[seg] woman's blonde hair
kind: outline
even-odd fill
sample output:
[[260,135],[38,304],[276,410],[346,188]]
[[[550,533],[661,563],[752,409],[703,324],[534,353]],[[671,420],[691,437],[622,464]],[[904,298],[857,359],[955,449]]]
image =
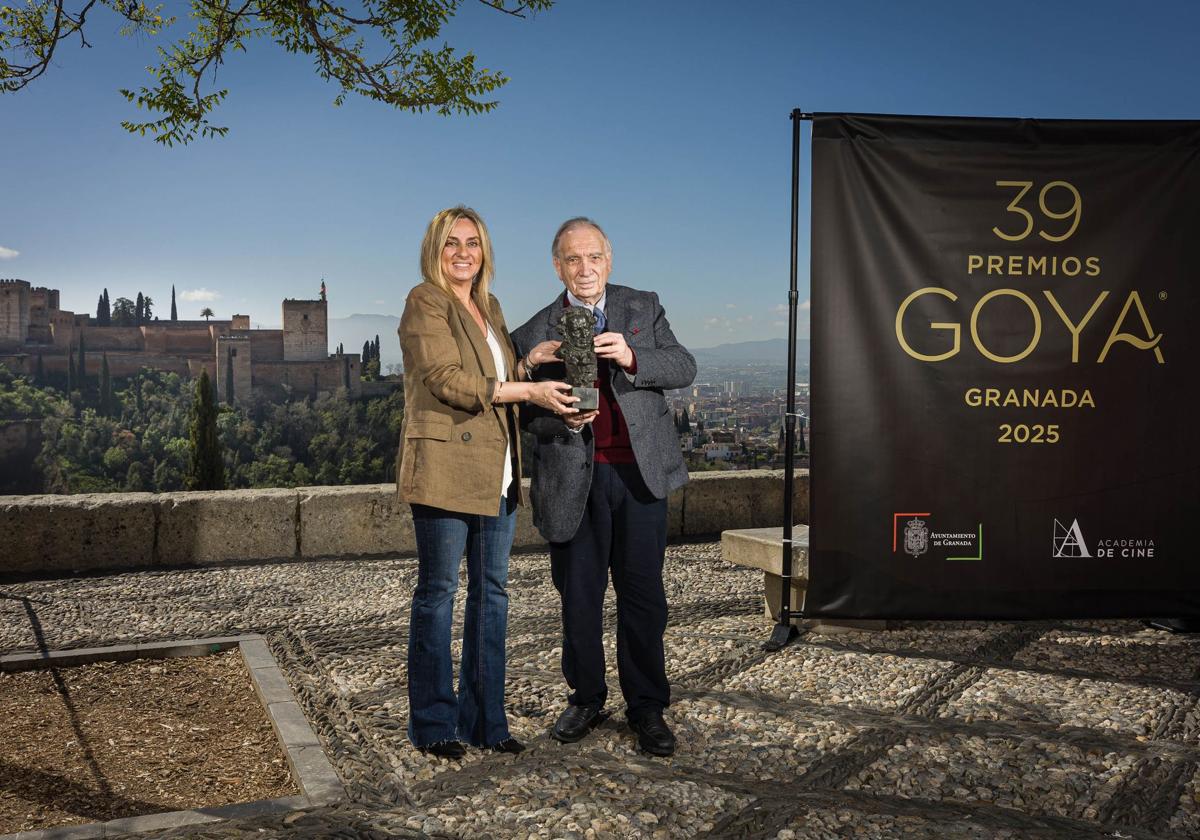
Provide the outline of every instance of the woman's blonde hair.
[[494,256],[489,233],[486,225],[478,213],[469,207],[461,205],[439,211],[429,223],[421,247],[421,273],[424,281],[434,284],[449,294],[453,294],[451,285],[442,272],[441,255],[455,223],[465,217],[477,226],[482,253],[482,262],[473,284],[472,296],[485,317],[490,316],[489,298],[491,281],[494,275]]

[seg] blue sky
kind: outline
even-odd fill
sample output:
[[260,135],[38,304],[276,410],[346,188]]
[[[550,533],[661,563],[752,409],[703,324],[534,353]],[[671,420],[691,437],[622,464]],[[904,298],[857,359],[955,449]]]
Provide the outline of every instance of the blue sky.
[[444,34],[447,41],[511,76],[494,113],[475,117],[407,114],[354,97],[335,109],[336,88],[317,79],[306,60],[261,41],[223,67],[217,82],[232,91],[213,121],[232,127],[228,137],[169,149],[125,133],[118,121],[137,116],[116,89],[143,85],[154,42],[119,38],[117,20],[97,7],[90,51],[65,44],[52,71],[21,93],[0,95],[0,275],[61,289],[64,308],[93,313],[102,286],[114,297],[145,291],[166,315],[171,285],[202,300],[180,300],[180,317],[194,317],[207,304],[221,317],[247,312],[255,324],[278,324],[282,297],[313,297],[323,276],[329,285],[330,315],[399,314],[407,291],[418,281],[417,252],[425,224],[437,209],[463,201],[479,210],[490,225],[497,251],[497,292],[511,326],[523,321],[560,289],[549,260],[549,239],[562,218],[590,214],[605,226],[615,246],[613,282],[659,290],[678,336],[693,347],[782,336],[788,277],[790,110],[1084,118],[1196,118],[1198,2],[852,2],[590,2],[562,0],[550,11],[521,22],[469,3]]

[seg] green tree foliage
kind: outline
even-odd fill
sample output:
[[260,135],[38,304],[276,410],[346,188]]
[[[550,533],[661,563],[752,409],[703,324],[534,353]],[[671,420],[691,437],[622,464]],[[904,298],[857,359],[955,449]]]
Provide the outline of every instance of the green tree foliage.
[[98,302],[96,320],[98,326],[107,326],[111,324],[111,316],[110,301],[107,288],[105,288],[99,298]]
[[205,369],[196,382],[189,431],[190,454],[189,489],[198,490],[220,490],[225,488],[225,477],[221,446],[217,432],[217,406],[213,394],[213,386]]
[[204,307],[199,314],[207,321],[212,317],[214,317],[215,314],[212,309],[208,307]]
[[[191,466],[189,425],[195,400],[195,382],[177,374],[146,369],[127,379],[113,378],[111,413],[106,418],[91,404],[73,403],[58,389],[38,386],[0,366],[0,420],[39,419],[44,443],[36,461],[37,483],[33,490],[17,481],[25,477],[0,475],[0,494],[32,492],[61,493],[129,491],[165,492],[186,489]],[[399,437],[404,397],[399,392],[366,400],[348,400],[344,391],[314,399],[277,404],[262,402],[219,410],[216,420],[228,488],[287,487],[320,484],[383,483],[394,479],[393,469]]]
[[134,326],[137,322],[137,308],[135,302],[125,297],[119,297],[112,303],[110,320],[112,325],[117,326]]
[[379,379],[380,373],[380,361],[379,354],[378,335],[374,341],[369,339],[363,343],[362,359],[360,377],[365,380],[372,381]]
[[[127,100],[159,117],[143,122],[122,121],[123,128],[169,146],[202,137],[224,136],[229,128],[210,123],[210,114],[229,92],[211,87],[217,69],[228,57],[244,51],[257,39],[269,39],[286,51],[309,57],[318,76],[340,87],[334,101],[338,106],[352,93],[411,112],[476,113],[491,111],[498,103],[484,98],[508,81],[502,73],[477,67],[474,53],[457,54],[451,45],[429,46],[466,0],[369,0],[345,5],[335,0],[187,0],[184,30],[173,40],[157,47],[159,64],[149,69],[154,79],[146,88],[120,91]],[[179,23],[180,18],[164,14],[164,4],[150,6],[143,0],[14,0],[11,5],[0,5],[0,56],[21,56],[20,61],[0,59],[0,92],[21,90],[50,68],[60,44],[71,39],[86,45],[86,29],[103,10],[116,15],[121,33],[141,40],[152,39]],[[489,9],[519,17],[551,7],[553,0],[478,0]]]
[[136,298],[134,314],[134,325],[141,325],[144,321],[144,295],[139,291]]
[[68,414],[73,413],[61,394],[51,389],[37,387],[24,377],[12,373],[6,366],[0,365],[0,421],[32,419],[36,420],[56,415],[61,412]]
[[176,303],[176,295],[175,286],[172,284],[171,301],[170,319],[173,323],[178,321],[178,315]]
[[101,367],[99,385],[99,402],[98,409],[101,416],[106,417],[112,416],[113,410],[113,403],[112,384],[109,366],[106,353],[103,353]]

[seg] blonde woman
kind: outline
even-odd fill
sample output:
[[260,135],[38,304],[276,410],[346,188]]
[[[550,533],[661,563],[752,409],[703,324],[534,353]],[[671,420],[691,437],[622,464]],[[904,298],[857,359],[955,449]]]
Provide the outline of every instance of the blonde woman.
[[[528,370],[551,360],[558,342],[545,341],[517,360],[498,301],[488,292],[494,273],[493,253],[486,225],[476,212],[462,205],[439,212],[428,225],[421,248],[422,282],[409,293],[399,329],[405,372],[405,419],[397,466],[398,496],[411,507],[419,559],[419,577],[412,601],[408,654],[409,738],[419,750],[444,758],[462,758],[468,745],[517,754],[524,746],[510,735],[504,705],[508,561],[514,530],[516,505],[521,504],[520,451],[516,404],[525,400],[561,415],[574,412],[566,383],[528,381]],[[453,604],[465,551],[468,582],[459,686],[455,693],[450,645]]]

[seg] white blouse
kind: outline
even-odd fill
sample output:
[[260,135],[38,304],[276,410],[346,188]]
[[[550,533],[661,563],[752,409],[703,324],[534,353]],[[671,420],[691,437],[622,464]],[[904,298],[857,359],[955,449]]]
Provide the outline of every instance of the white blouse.
[[[507,370],[502,350],[489,324],[487,324],[486,340],[492,355],[497,373],[497,382],[507,381]],[[511,440],[507,443],[504,461],[504,469],[500,491],[501,498],[505,498],[509,486],[513,479],[512,452]]]

